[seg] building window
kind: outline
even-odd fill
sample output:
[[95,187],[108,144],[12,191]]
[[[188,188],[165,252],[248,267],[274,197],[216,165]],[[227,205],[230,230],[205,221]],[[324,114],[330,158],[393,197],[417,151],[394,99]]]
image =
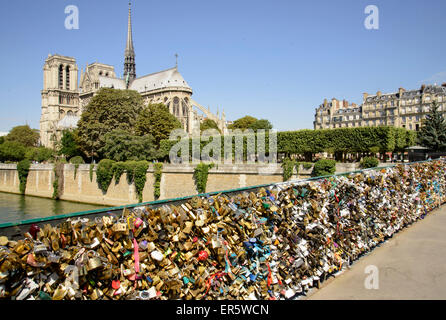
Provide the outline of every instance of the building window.
[[173,102],[173,111],[174,115],[178,117],[180,112],[179,99],[178,97],[174,97]]
[[70,68],[68,65],[66,68],[66,90],[70,90]]
[[60,65],[59,68],[59,89],[63,89],[63,65]]

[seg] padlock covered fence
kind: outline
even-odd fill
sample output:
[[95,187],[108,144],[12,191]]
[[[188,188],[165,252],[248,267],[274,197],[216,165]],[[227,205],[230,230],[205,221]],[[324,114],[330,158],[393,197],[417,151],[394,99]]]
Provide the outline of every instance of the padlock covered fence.
[[245,190],[196,196],[174,204],[166,202],[154,208],[148,204],[125,208],[100,217],[71,216],[58,224],[41,226],[33,225],[20,240],[11,240],[4,236],[0,237],[0,298],[5,299],[194,299],[290,299],[304,293],[375,247],[397,232],[422,218],[445,201],[446,163],[443,159],[366,170],[345,174],[276,184]]

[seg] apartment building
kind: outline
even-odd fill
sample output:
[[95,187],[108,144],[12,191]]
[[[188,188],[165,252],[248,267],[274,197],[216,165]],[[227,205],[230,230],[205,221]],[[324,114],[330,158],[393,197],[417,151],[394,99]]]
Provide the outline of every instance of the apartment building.
[[324,101],[316,110],[314,125],[314,129],[319,129],[368,126],[393,126],[406,128],[412,130],[419,130],[422,122],[425,118],[433,101],[437,101],[441,111],[446,113],[446,83],[440,86],[436,85],[423,85],[418,89],[406,91],[404,88],[399,88],[397,92],[384,94],[378,91],[374,96],[364,92],[362,105],[348,104],[345,100],[341,102],[335,99],[330,102]]

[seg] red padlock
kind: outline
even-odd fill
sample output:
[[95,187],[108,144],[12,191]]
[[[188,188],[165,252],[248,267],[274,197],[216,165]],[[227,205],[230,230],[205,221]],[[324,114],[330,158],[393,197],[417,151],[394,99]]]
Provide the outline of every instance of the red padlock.
[[204,250],[203,250],[199,252],[198,256],[198,260],[201,261],[205,261],[208,257],[208,253]]
[[118,290],[120,288],[121,284],[119,280],[113,280],[112,283],[112,288],[116,290]]
[[30,227],[29,232],[33,238],[35,240],[36,240],[37,234],[40,230],[39,226],[38,226],[35,224],[34,224]]

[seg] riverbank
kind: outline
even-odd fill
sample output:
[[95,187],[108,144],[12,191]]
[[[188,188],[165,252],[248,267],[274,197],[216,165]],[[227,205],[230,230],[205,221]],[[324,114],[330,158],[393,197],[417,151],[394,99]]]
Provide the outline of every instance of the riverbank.
[[[71,164],[66,164],[58,176],[59,194],[59,199],[73,202],[109,206],[115,206],[140,203],[138,198],[134,183],[128,183],[125,172],[119,182],[112,181],[106,194],[99,188],[96,178],[96,167],[90,169],[90,165],[80,165],[77,169]],[[209,170],[206,192],[212,192],[280,182],[283,180],[283,171],[280,164],[267,165],[263,164],[250,164],[228,165],[220,164]],[[189,164],[178,165],[164,164],[159,189],[159,200],[189,196],[197,194],[194,176],[195,165]],[[40,164],[31,166],[27,180],[25,195],[52,199],[54,190],[54,182],[56,178],[53,164]],[[18,173],[15,164],[0,164],[0,192],[20,194]],[[154,201],[155,185],[154,168],[151,164],[147,172],[146,181],[142,195],[143,202]],[[336,173],[340,173],[357,170],[359,165],[354,163],[337,163],[336,168]],[[312,168],[305,169],[301,166],[298,173],[294,172],[291,180],[309,178]]]

